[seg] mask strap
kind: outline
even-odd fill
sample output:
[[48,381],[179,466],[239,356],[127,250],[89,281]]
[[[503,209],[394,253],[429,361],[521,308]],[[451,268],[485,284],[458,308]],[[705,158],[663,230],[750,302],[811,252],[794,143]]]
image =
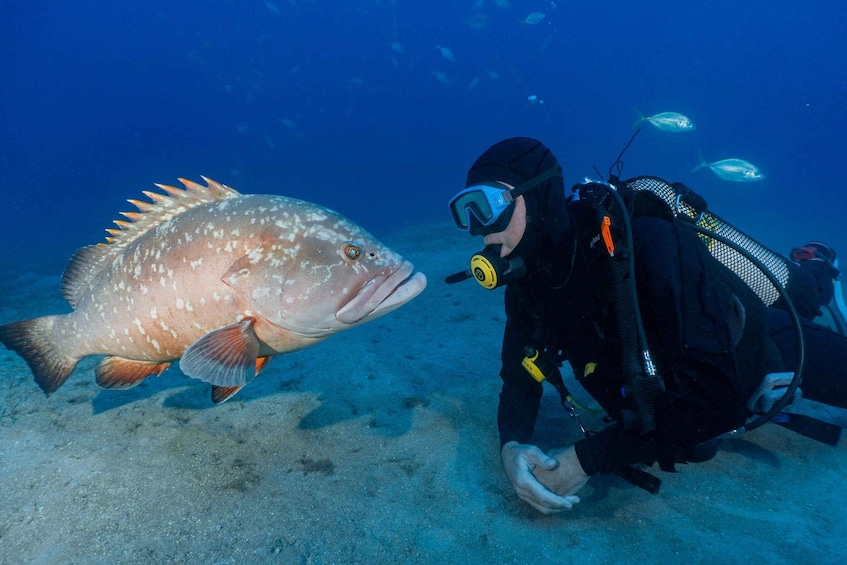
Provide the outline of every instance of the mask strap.
[[535,187],[554,177],[562,177],[562,168],[557,166],[558,167],[553,167],[513,189],[506,191],[505,196],[505,200],[508,202],[512,202],[518,197]]

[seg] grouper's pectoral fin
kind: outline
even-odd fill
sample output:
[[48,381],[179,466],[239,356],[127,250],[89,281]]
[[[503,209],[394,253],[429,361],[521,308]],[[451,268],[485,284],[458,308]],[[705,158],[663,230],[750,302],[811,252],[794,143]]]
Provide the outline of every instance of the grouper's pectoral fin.
[[253,328],[254,322],[253,318],[245,318],[241,322],[210,332],[188,347],[179,363],[180,370],[187,375],[219,387],[242,387],[252,381],[256,374],[256,365],[260,344]]
[[[213,385],[211,398],[213,403],[218,404],[224,402],[229,399],[242,389],[243,386],[226,387]],[[257,375],[273,358],[273,356],[266,356],[262,357],[257,357],[255,366]]]
[[151,375],[160,375],[171,366],[170,362],[161,363],[153,361],[144,361],[127,359],[116,356],[110,356],[102,360],[95,369],[96,383],[104,389],[125,389],[132,388]]

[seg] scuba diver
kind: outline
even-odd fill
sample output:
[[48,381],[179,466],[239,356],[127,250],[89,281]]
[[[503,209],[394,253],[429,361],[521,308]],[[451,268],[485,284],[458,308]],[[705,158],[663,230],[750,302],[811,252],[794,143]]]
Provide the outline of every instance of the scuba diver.
[[[648,176],[622,181],[610,173],[610,181],[585,181],[566,196],[561,166],[551,151],[535,138],[510,138],[491,146],[471,165],[464,188],[448,204],[457,227],[483,239],[484,249],[472,257],[470,268],[447,278],[448,284],[473,277],[487,289],[505,286],[506,323],[502,342],[498,420],[502,465],[518,496],[544,515],[568,510],[580,500],[576,494],[594,474],[614,472],[653,493],[661,481],[639,467],[658,463],[662,471],[674,471],[674,464],[705,461],[715,456],[720,438],[781,419],[785,405],[800,397],[847,409],[847,336],[810,321],[837,297],[842,305],[835,251],[818,241],[794,249],[789,259],[768,250],[707,211],[705,201],[683,185]],[[546,454],[531,441],[545,381],[556,387],[566,410],[576,416],[585,438]],[[604,409],[609,426],[595,432],[585,430],[558,369],[567,360],[578,382]],[[792,428],[837,444],[840,427],[807,419]],[[845,320],[837,306],[828,311],[837,326]]]

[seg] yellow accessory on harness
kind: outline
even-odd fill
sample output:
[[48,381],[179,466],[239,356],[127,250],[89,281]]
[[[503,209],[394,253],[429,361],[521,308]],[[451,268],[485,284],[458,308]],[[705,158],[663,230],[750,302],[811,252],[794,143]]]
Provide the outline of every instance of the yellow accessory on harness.
[[521,362],[522,366],[537,382],[542,383],[546,378],[543,371],[538,366],[536,363],[540,354],[540,350],[533,348],[526,348],[525,353],[526,355]]

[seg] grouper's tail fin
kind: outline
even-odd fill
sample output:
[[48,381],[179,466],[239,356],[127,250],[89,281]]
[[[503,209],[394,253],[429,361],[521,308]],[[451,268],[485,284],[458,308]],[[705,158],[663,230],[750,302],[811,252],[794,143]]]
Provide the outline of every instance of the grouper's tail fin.
[[47,316],[15,322],[0,326],[0,341],[9,349],[14,351],[24,359],[34,375],[35,381],[48,397],[60,387],[67,379],[74,369],[79,360],[63,353],[56,344],[53,335],[53,327],[56,321],[61,316]]

